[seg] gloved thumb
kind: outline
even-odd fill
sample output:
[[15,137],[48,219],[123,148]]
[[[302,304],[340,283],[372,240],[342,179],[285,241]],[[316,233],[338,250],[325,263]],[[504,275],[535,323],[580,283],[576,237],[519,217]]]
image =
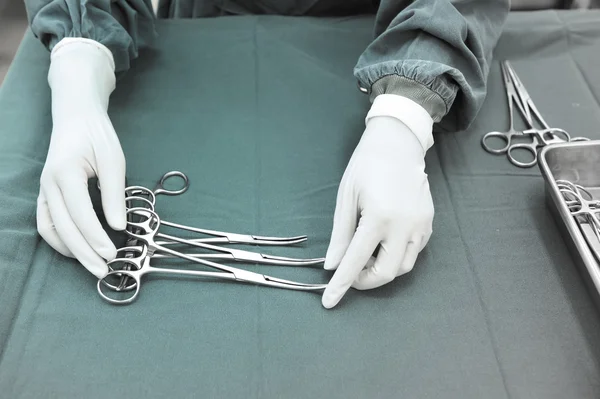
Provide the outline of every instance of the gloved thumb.
[[323,306],[328,309],[336,306],[351,286],[360,272],[367,264],[372,254],[380,241],[377,232],[373,229],[372,223],[366,222],[362,219],[360,224],[340,264],[323,293],[322,300]]
[[102,205],[106,220],[111,228],[118,231],[122,231],[126,229],[126,214],[125,191],[125,160],[120,162],[113,156],[108,156],[103,159],[99,159],[98,172],[98,179],[101,190],[101,197]]

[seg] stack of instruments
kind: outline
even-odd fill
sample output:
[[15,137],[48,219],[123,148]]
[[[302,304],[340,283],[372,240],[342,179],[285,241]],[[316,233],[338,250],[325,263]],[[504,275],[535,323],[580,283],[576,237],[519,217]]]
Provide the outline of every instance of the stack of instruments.
[[[127,227],[125,232],[129,238],[124,247],[118,249],[117,258],[108,263],[109,273],[97,283],[97,291],[103,299],[114,304],[127,304],[133,302],[138,296],[140,289],[142,276],[151,273],[182,276],[214,278],[294,290],[311,291],[325,290],[326,284],[306,284],[277,278],[246,270],[224,265],[214,261],[218,260],[284,266],[308,266],[322,264],[324,258],[302,259],[276,256],[227,247],[226,244],[242,244],[276,246],[284,246],[296,244],[306,241],[308,236],[284,237],[268,237],[219,231],[193,227],[167,221],[161,219],[155,208],[157,195],[181,195],[189,188],[189,181],[186,175],[176,170],[163,175],[154,191],[142,186],[126,187]],[[178,258],[197,266],[202,266],[203,270],[198,270],[187,268],[169,268],[152,266],[155,259],[171,259]],[[192,239],[164,233],[160,231],[161,225],[182,231],[202,235]],[[184,187],[178,190],[169,190],[165,188],[166,181],[173,177],[178,177],[184,180]],[[184,248],[179,250],[173,248]]]

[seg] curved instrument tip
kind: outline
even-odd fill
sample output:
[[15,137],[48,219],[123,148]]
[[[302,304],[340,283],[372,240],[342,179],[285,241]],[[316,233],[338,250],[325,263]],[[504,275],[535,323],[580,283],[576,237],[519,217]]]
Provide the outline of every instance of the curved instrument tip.
[[267,245],[289,245],[301,243],[304,242],[309,238],[305,235],[298,236],[292,237],[273,237],[252,235],[252,237],[255,241],[256,244]]
[[261,256],[265,261],[267,263],[278,265],[303,266],[309,266],[316,265],[324,263],[325,258],[310,258],[306,259],[287,257],[276,256],[264,254],[261,254]]

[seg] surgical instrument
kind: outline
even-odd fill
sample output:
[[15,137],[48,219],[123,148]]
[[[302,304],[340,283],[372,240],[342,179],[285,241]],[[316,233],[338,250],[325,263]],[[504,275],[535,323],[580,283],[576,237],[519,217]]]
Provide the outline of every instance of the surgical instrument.
[[[521,114],[525,116],[526,113],[517,94],[516,90],[506,64],[501,62],[501,70],[508,101],[509,119],[509,129],[505,132],[492,131],[484,135],[481,142],[484,149],[489,152],[495,154],[505,154],[512,145],[513,137],[520,137],[524,136],[523,131],[517,131],[514,127],[514,110],[513,105],[517,106]],[[494,148],[487,143],[490,138],[499,138],[507,143],[505,146],[500,148]]]
[[[97,289],[102,298],[111,303],[118,304],[124,304],[131,303],[139,294],[142,276],[149,273],[159,273],[185,276],[212,277],[279,288],[308,291],[320,291],[325,289],[326,284],[305,284],[277,278],[245,270],[223,265],[207,260],[195,257],[158,245],[154,239],[159,235],[158,231],[161,222],[159,216],[154,211],[143,208],[134,208],[126,211],[147,218],[139,222],[127,222],[133,227],[141,229],[140,234],[126,229],[126,233],[144,244],[138,257],[128,258],[118,258],[108,263],[111,271],[97,283]],[[164,253],[218,270],[219,272],[178,269],[157,268],[150,265],[150,260],[156,252]],[[134,294],[124,299],[115,299],[110,297],[104,292],[102,286],[114,291],[123,292],[130,291],[133,285],[120,289],[109,281],[114,278],[122,279],[125,275],[135,281]],[[120,264],[127,267],[120,269],[116,266]]]
[[[166,246],[177,245],[187,245],[217,252],[216,254],[195,254],[191,256],[207,259],[222,259],[243,262],[258,263],[276,265],[314,265],[324,262],[323,258],[311,259],[299,259],[274,256],[246,251],[220,247],[210,244],[245,244],[279,246],[297,244],[307,240],[307,236],[285,237],[267,237],[235,233],[231,233],[214,230],[202,229],[161,220],[161,225],[213,237],[208,237],[182,240],[178,237],[159,233],[158,237],[164,241],[156,241],[158,245]],[[156,189],[152,190],[141,186],[127,187],[126,205],[129,210],[136,206],[154,211]],[[138,240],[131,236],[125,243],[125,248],[131,248],[138,245]],[[123,289],[128,283],[128,275],[123,275],[119,287]],[[160,190],[164,182],[173,172],[165,174],[157,186]],[[135,214],[129,212],[126,217],[129,222],[135,222]],[[135,233],[140,233],[139,228],[129,223],[128,227]],[[125,258],[133,257],[133,253],[125,251]]]
[[[257,263],[269,265],[292,266],[307,266],[316,265],[324,262],[325,258],[314,258],[306,259],[287,257],[276,256],[237,249],[221,247],[196,241],[192,241],[157,233],[156,236],[173,240],[170,242],[165,242],[165,244],[159,244],[160,240],[155,242],[161,246],[177,243],[183,244],[203,249],[214,251],[218,253],[197,253],[193,254],[187,253],[185,254],[200,259],[215,259],[251,263]],[[137,251],[142,246],[131,246],[118,249],[119,252]],[[156,254],[155,258],[173,258],[173,255]]]
[[[295,244],[306,240],[307,236],[285,238],[273,237],[261,237],[199,229],[167,222],[160,220],[159,225],[163,225],[174,226],[188,230],[222,236],[215,238],[193,239],[189,240],[171,235],[158,232],[158,226],[154,231],[154,237],[161,238],[168,241],[156,241],[156,245],[163,246],[173,244],[182,244],[198,248],[218,252],[215,254],[195,254],[193,257],[207,259],[219,259],[243,262],[269,264],[272,265],[301,265],[303,266],[314,265],[324,262],[324,258],[301,259],[297,258],[282,257],[252,252],[245,250],[221,247],[212,244],[216,242],[235,243],[247,243],[268,245],[274,242],[276,245],[291,244]],[[159,217],[153,210],[145,208],[129,208],[128,213],[136,213],[140,216],[148,218],[148,215]],[[134,227],[129,234],[133,239],[138,240],[137,235],[142,230],[145,224],[141,226],[131,220],[129,224]],[[129,248],[135,248],[135,243],[119,250],[127,252]],[[145,215],[143,210],[149,213]]]
[[[166,173],[160,178],[153,190],[150,190],[145,187],[139,186],[129,186],[125,188],[126,195],[137,195],[141,192],[145,195],[149,196],[153,205],[155,204],[155,196],[160,195],[174,196],[183,194],[188,190],[190,185],[189,180],[186,174],[182,172],[174,170]],[[180,189],[172,190],[165,187],[166,181],[174,177],[178,177],[183,180],[183,184]],[[97,188],[101,190],[99,179],[97,182]]]
[[[153,190],[140,186],[130,186],[125,188],[126,204],[129,205],[134,201],[141,201],[147,204],[153,211],[156,203],[156,195],[164,195],[173,196],[185,193],[189,187],[189,179],[183,172],[177,171],[171,171],[164,174],[159,180]],[[183,181],[183,186],[177,190],[171,190],[166,188],[165,185],[166,181],[173,177],[180,177]],[[132,237],[127,241],[127,245],[135,245],[136,241]],[[100,185],[98,180],[98,189],[100,189]],[[129,215],[130,219],[134,215]]]
[[[306,266],[318,264],[323,262],[324,258],[302,259],[275,256],[236,249],[219,247],[211,244],[243,244],[266,245],[288,245],[300,243],[307,240],[307,236],[285,237],[267,237],[202,229],[161,220],[161,225],[206,235],[210,237],[191,239],[186,239],[156,232],[156,237],[164,239],[155,243],[162,246],[183,245],[199,248],[217,253],[203,253],[185,254],[188,256],[199,259],[220,259],[232,261],[276,265],[297,265]],[[143,245],[138,245],[138,240],[135,236],[143,231],[135,222],[140,209],[146,209],[154,213],[156,200],[155,196],[159,194],[176,195],[185,192],[189,186],[189,181],[186,175],[181,172],[169,172],[162,176],[154,190],[141,186],[130,186],[126,188],[126,209],[138,208],[138,212],[127,212],[127,233],[131,233],[125,247],[117,250],[125,255],[120,258],[132,259],[139,252]],[[182,178],[185,185],[181,190],[166,190],[164,186],[166,180],[174,175]],[[129,286],[129,276],[122,273],[120,283],[114,289],[123,290]],[[172,258],[174,255],[155,254],[155,258]],[[125,271],[134,266],[131,262],[124,266]]]
[[[519,167],[532,167],[537,163],[538,155],[537,148],[557,143],[587,140],[586,138],[571,138],[568,132],[562,129],[550,127],[543,118],[531,98],[509,61],[504,61],[500,64],[508,101],[510,124],[508,132],[489,132],[482,137],[482,145],[485,150],[494,154],[506,154],[510,162]],[[513,119],[514,115],[513,104],[517,106],[529,129],[519,131],[514,128]],[[533,159],[529,162],[520,162],[514,154],[520,150],[529,153]],[[492,138],[499,138],[507,143],[503,148],[492,148],[487,141]],[[525,142],[513,143],[513,139],[518,137],[531,137],[531,142]],[[538,130],[534,125],[533,116],[539,121],[543,128]]]
[[[189,241],[208,243],[247,244],[268,245],[287,245],[300,243],[307,240],[307,235],[288,237],[272,237],[225,232],[214,230],[193,227],[161,220],[162,225],[178,229],[213,236],[216,238],[193,239]],[[141,186],[131,186],[126,188],[126,202],[129,208],[133,208],[130,203],[137,201],[147,205],[148,209],[154,210],[155,204],[155,195],[161,194],[170,195],[177,195],[185,192],[189,186],[189,181],[186,175],[181,172],[174,171],[167,173],[162,177],[154,190]],[[179,190],[165,190],[164,183],[170,176],[178,176],[184,178],[185,186]],[[168,244],[165,242],[158,242],[163,245]]]
[[[598,250],[600,243],[600,220],[598,214],[600,214],[600,201],[594,199],[593,195],[585,188],[566,180],[557,180],[556,183],[559,190],[563,197],[565,203],[580,229],[589,248],[598,261],[600,261],[600,253]],[[595,235],[591,237],[590,231]]]
[[600,219],[597,217],[600,212],[600,201],[594,199],[591,193],[583,187],[566,180],[557,180],[556,183],[562,195],[569,210],[573,216],[577,218],[582,217],[591,225],[595,228],[597,237],[600,239]]
[[[198,228],[177,223],[161,220],[161,225],[200,234],[208,235],[213,237],[193,239],[186,239],[188,242],[220,244],[248,244],[278,246],[284,246],[301,243],[307,240],[307,236],[303,235],[290,237],[274,237],[234,233],[225,232],[216,230]],[[143,197],[134,196],[130,196],[125,199],[129,209],[135,208],[128,205],[130,202],[139,201],[149,207],[142,207],[154,211],[153,202]],[[158,241],[158,245],[164,245],[173,244],[173,242],[162,241]],[[137,190],[149,193],[150,191],[146,188],[138,186]],[[161,236],[160,238],[166,238]]]
[[[274,256],[235,249],[229,250],[220,248],[224,253],[211,254],[203,253],[185,253],[185,255],[196,259],[217,260],[224,260],[253,263],[280,266],[310,266],[323,263],[324,258],[304,259]],[[129,270],[132,266],[138,269],[142,267],[142,263],[141,258],[134,258],[134,255],[142,253],[145,248],[144,244],[139,246],[123,247],[118,249],[116,259],[130,259],[131,263],[118,270]],[[175,259],[180,257],[168,253],[154,252],[150,257],[156,259]],[[118,286],[114,286],[105,281],[104,284],[106,284],[112,289],[116,291],[121,290],[133,289],[135,283],[128,285],[121,282]],[[127,256],[123,257],[118,255],[123,251]]]
[[[185,173],[178,171],[169,171],[162,176],[158,181],[153,191],[141,186],[130,186],[125,188],[126,203],[130,208],[133,201],[141,201],[147,204],[150,208],[154,210],[157,195],[166,195],[171,196],[183,194],[189,189],[189,179]],[[183,181],[183,186],[177,190],[171,190],[166,188],[165,185],[168,179],[179,176]],[[126,246],[133,246],[137,244],[137,239],[130,237],[126,242]],[[121,281],[120,287],[126,285],[128,279],[125,275]],[[130,257],[134,255],[131,253],[125,253],[125,257]],[[133,215],[128,215],[129,221],[133,221]],[[97,187],[100,191],[100,183],[98,179]]]

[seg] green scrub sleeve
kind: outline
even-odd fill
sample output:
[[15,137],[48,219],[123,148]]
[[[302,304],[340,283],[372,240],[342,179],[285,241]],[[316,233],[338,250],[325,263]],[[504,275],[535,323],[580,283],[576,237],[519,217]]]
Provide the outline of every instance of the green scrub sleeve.
[[488,76],[494,48],[499,38],[511,5],[508,0],[418,0],[412,1],[382,0],[376,17],[375,38],[358,60],[354,73],[364,91],[370,94],[371,100],[381,94],[397,94],[411,99],[424,107],[437,124],[436,131],[458,131],[466,129],[474,120],[486,96]]
[[155,18],[150,0],[25,0],[29,24],[33,33],[50,52],[58,42],[67,37],[80,37],[94,40],[104,45],[112,52],[115,62],[116,72],[123,72],[129,69],[133,59],[137,58],[139,49],[149,44],[155,36]]

